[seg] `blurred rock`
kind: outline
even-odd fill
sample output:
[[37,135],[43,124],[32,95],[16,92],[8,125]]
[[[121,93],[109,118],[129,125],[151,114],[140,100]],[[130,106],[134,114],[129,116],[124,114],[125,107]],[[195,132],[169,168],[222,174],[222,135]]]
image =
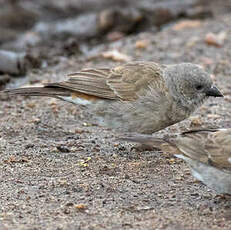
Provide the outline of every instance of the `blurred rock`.
[[24,33],[20,36],[19,37],[17,41],[16,42],[18,49],[26,49],[28,47],[32,47],[38,45],[42,40],[41,36],[37,33],[32,31],[28,31],[30,32]]
[[215,15],[223,14],[226,13],[230,13],[231,11],[231,1],[229,0],[199,0],[198,3],[202,6],[206,7],[211,12]]
[[197,20],[183,20],[177,23],[173,26],[173,30],[178,31],[186,29],[195,28],[200,27],[202,25],[201,21]]
[[122,53],[117,50],[114,50],[110,51],[106,51],[101,54],[102,57],[106,59],[110,59],[117,62],[126,62],[131,61],[131,57],[130,57],[127,55]]
[[210,17],[214,16],[213,15],[212,10],[209,8],[205,6],[199,6],[195,7],[186,9],[185,13],[185,17],[192,19],[204,19]]
[[110,41],[115,41],[119,40],[125,36],[126,35],[122,32],[116,31],[114,31],[107,34],[107,40]]
[[135,48],[138,49],[145,49],[150,45],[150,41],[148,40],[137,40],[135,44]]
[[227,32],[223,31],[217,34],[211,33],[206,34],[205,38],[205,42],[209,45],[219,47],[223,46],[224,42],[227,37]]
[[113,7],[115,8],[109,8],[104,10],[99,14],[98,25],[101,31],[117,31],[127,33],[134,30],[134,28],[137,24],[138,23],[142,21],[143,17],[141,13],[137,9],[133,8],[117,8]]
[[122,53],[116,49],[112,49],[114,50],[103,51],[105,52],[99,52],[89,56],[88,59],[89,60],[95,59],[98,58],[108,59],[116,62],[127,62],[132,60],[132,57],[129,56],[123,53]]
[[80,39],[87,39],[96,36],[97,32],[97,15],[94,13],[88,13],[90,14],[85,14],[78,17],[52,22],[44,23],[46,22],[41,22],[36,25],[34,30],[35,32],[40,34],[43,38],[44,39],[51,39],[52,37],[58,39],[65,39],[71,36],[74,36],[79,38]]
[[14,75],[20,75],[25,74],[25,73],[29,66],[37,66],[37,68],[40,64],[40,62],[36,60],[37,59],[31,56],[32,55],[28,55],[25,53],[18,53],[10,51],[0,50],[0,72],[2,73],[6,73]]
[[0,37],[0,43],[15,39],[22,31],[30,29],[34,24],[38,18],[36,14],[32,11],[26,9],[17,4],[9,3],[14,1],[9,1],[8,4],[1,4],[0,15],[0,28],[1,32]]
[[34,24],[38,17],[37,16],[33,11],[29,10],[26,9],[17,4],[9,4],[11,5],[3,4],[5,5],[1,5],[0,16],[0,27],[7,28],[9,28],[19,30],[23,30],[31,28]]
[[111,8],[102,11],[99,14],[93,13],[84,14],[74,18],[61,20],[59,21],[38,23],[35,27],[34,32],[39,34],[45,39],[50,39],[53,37],[60,39],[65,39],[68,37],[73,37],[77,38],[81,40],[85,40],[90,38],[101,37],[108,32],[113,31],[123,33],[128,33],[134,30],[135,25],[143,19],[140,13],[134,9],[127,8],[123,9],[117,8]]
[[4,75],[0,75],[0,90],[2,90],[3,86],[10,81],[10,76],[6,74],[2,74]]
[[146,18],[147,22],[148,22],[152,25],[159,27],[171,21],[181,17],[192,18],[204,18],[208,16],[211,16],[210,10],[204,5],[201,7],[198,6],[199,2],[198,0],[187,0],[183,1],[179,0],[169,0],[157,1],[159,0],[153,1],[147,0],[145,1],[137,1],[135,4],[137,8],[143,12]]
[[24,74],[26,70],[25,67],[25,58],[26,54],[24,53],[17,53],[9,51],[0,50],[0,72],[5,73],[14,74],[18,75],[19,74]]
[[73,55],[80,52],[80,49],[79,44],[77,40],[78,39],[70,38],[68,40],[64,42],[63,47],[63,48],[67,54],[68,55]]

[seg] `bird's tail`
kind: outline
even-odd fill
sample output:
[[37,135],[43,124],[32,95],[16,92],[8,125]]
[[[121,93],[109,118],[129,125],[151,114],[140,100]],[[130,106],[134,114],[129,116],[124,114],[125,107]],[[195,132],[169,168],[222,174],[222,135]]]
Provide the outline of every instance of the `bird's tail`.
[[55,87],[50,87],[44,86],[46,87],[27,87],[23,88],[11,89],[5,90],[1,92],[2,94],[13,95],[33,96],[43,96],[54,97],[58,98],[63,96],[66,97],[71,95],[71,91],[67,89],[63,88]]
[[167,142],[166,141],[164,138],[158,138],[153,136],[147,135],[135,134],[131,134],[126,136],[120,137],[117,139],[120,141],[124,141],[138,143],[148,146],[158,148],[163,144]]
[[161,149],[164,152],[175,155],[175,154],[182,155],[182,153],[175,143],[174,142],[174,138],[172,139],[171,137],[167,136],[160,138],[148,135],[133,134],[131,135],[118,138],[118,140],[132,142],[139,143],[148,147],[153,148]]

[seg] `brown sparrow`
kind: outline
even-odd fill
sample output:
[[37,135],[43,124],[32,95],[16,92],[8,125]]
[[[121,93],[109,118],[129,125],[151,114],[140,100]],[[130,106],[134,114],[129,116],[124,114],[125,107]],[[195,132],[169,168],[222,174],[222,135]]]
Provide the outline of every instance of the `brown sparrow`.
[[155,147],[160,149],[165,152],[173,154],[177,157],[182,159],[186,161],[191,168],[192,174],[195,178],[201,181],[210,188],[215,190],[219,194],[231,194],[231,129],[226,129],[206,130],[200,129],[202,130],[195,130],[189,131],[173,136],[167,136],[160,138],[152,136],[135,134],[128,136],[120,138],[122,140],[141,143],[151,147]]
[[132,62],[124,65],[120,65],[113,68],[91,69],[84,70],[69,75],[69,79],[62,82],[50,83],[46,84],[42,87],[36,87],[13,89],[7,90],[2,92],[13,95],[44,96],[54,97],[77,104],[82,104],[88,107],[89,112],[94,114],[94,121],[112,128],[117,128],[123,131],[135,132],[149,134],[165,128],[189,117],[209,96],[218,97],[223,97],[221,93],[213,84],[209,74],[197,65],[189,63],[185,63],[173,65],[163,65],[152,62]]

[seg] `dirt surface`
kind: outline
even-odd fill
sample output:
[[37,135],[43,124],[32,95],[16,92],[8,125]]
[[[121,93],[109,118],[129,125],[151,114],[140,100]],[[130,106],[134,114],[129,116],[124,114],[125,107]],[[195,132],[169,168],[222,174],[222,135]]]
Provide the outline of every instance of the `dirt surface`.
[[[195,181],[191,175],[187,166],[184,162],[165,153],[150,151],[141,152],[133,150],[131,144],[117,142],[115,138],[120,135],[114,130],[107,129],[96,124],[89,124],[90,116],[84,108],[49,98],[39,98],[11,97],[1,96],[0,111],[0,229],[126,229],[167,229],[171,230],[196,229],[231,229],[231,199],[224,199],[202,184]],[[231,113],[231,69],[231,37],[230,27],[231,15],[226,14],[198,21],[189,21],[182,19],[167,26],[158,32],[146,32],[135,35],[127,36],[111,43],[93,46],[88,52],[68,57],[60,54],[52,57],[49,63],[36,70],[28,71],[26,77],[13,80],[7,87],[17,87],[21,85],[52,81],[63,80],[67,74],[86,67],[94,67],[113,66],[119,63],[98,54],[116,49],[127,56],[131,60],[150,60],[162,63],[170,63],[191,62],[201,64],[212,73],[217,86],[225,95],[224,99],[213,99],[208,101],[189,119],[162,131],[162,133],[172,133],[192,127],[230,127]],[[224,34],[224,38],[213,42],[204,42],[209,33]],[[53,45],[47,52],[55,53]]]

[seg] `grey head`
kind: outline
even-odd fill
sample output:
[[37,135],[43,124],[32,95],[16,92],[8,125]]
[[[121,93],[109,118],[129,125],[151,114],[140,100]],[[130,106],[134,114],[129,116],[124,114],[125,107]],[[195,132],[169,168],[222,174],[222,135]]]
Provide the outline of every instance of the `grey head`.
[[164,71],[164,78],[168,87],[168,88],[173,96],[175,101],[180,105],[186,109],[194,110],[203,103],[205,99],[206,99],[210,96],[217,97],[223,97],[220,91],[214,86],[209,74],[203,70],[203,68],[198,65],[190,63],[180,63],[182,64],[171,65],[167,66]]

